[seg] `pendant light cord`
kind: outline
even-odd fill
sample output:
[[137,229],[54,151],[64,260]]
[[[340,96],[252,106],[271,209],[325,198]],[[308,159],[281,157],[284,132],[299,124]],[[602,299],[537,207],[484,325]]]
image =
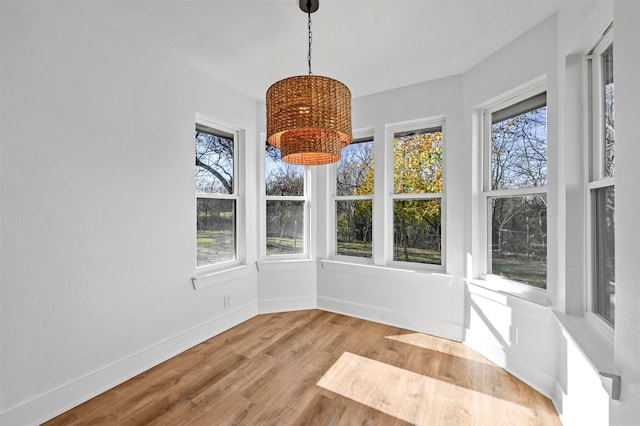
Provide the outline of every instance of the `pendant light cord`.
[[311,11],[310,13],[311,5],[311,1],[309,0],[307,1],[308,17],[308,58],[307,56],[309,71],[309,75],[312,75],[311,66],[311,49],[312,41],[311,20]]

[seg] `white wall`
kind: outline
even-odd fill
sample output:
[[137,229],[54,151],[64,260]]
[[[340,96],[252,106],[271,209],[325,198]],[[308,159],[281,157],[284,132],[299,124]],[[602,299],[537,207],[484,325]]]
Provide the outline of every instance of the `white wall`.
[[280,312],[307,309],[315,309],[317,305],[317,262],[313,260],[299,260],[301,261],[271,263],[267,262],[259,262],[259,273],[257,287],[259,313]]
[[[446,274],[420,273],[312,260],[285,264],[258,262],[258,193],[257,160],[263,145],[257,136],[264,126],[264,107],[122,34],[80,2],[49,3],[1,2],[0,220],[0,424],[33,424],[48,418],[186,348],[259,313],[317,307],[460,340],[552,397],[565,424],[603,423],[632,424],[640,421],[640,333],[636,312],[640,303],[640,276],[635,266],[640,250],[640,230],[637,221],[639,134],[640,5],[635,1],[615,0],[613,9],[610,2],[569,2],[559,15],[540,24],[463,75],[424,83],[353,100],[353,129],[374,128],[377,144],[384,144],[385,125],[415,119],[446,115]],[[473,108],[541,75],[547,75],[549,102],[549,217],[549,308],[462,282],[477,273],[478,194]],[[585,226],[573,217],[582,209],[582,142],[581,55],[614,9],[616,21],[616,141],[617,303],[615,344],[608,347],[584,329],[584,276],[583,242],[570,238]],[[193,129],[195,113],[245,131],[246,267],[194,292],[190,279],[194,273]],[[313,169],[312,197],[318,210],[311,220],[312,258],[327,258],[327,169]],[[596,372],[613,357],[623,381],[620,401],[610,401]],[[231,308],[222,307],[224,294],[232,296]]]
[[[476,138],[477,128],[473,128],[474,112],[478,106],[528,83],[542,76],[546,76],[548,111],[548,172],[549,176],[548,197],[548,278],[547,282],[548,294],[552,294],[557,282],[558,243],[557,224],[558,188],[553,183],[558,173],[557,157],[558,145],[555,135],[557,107],[556,68],[556,18],[552,17],[526,33],[464,74],[465,148],[465,176],[467,180],[466,192],[465,223],[468,227],[465,236],[466,252],[471,254],[467,268],[473,272],[469,278],[478,277],[480,250],[477,238],[484,224],[479,223],[480,210],[480,155],[479,142]],[[546,337],[554,334],[554,324],[550,309],[510,296],[502,295],[468,284],[465,343],[498,364],[506,368],[545,394],[553,395],[556,364],[556,348],[555,339]]]
[[[195,274],[193,143],[195,113],[200,113],[219,123],[246,130],[245,155],[253,161],[246,169],[248,179],[255,180],[256,103],[110,29],[107,21],[88,13],[92,8],[81,2],[2,2],[2,53],[0,183],[1,280],[0,423],[13,425],[40,422],[188,347],[257,314],[255,232],[248,234],[248,266],[232,280],[194,292],[190,278]],[[247,223],[256,223],[256,185],[246,185]],[[223,309],[223,294],[231,294],[232,306]]]
[[640,186],[640,97],[640,81],[638,77],[640,68],[640,1],[616,0],[614,4],[615,39],[614,43],[614,73],[616,104],[616,291],[615,361],[620,371],[622,382],[620,402],[613,401],[611,405],[613,424],[640,424],[640,322],[638,318],[638,312],[640,308],[640,270],[637,263],[640,258],[640,224],[638,217]]
[[[462,147],[461,77],[451,77],[354,99],[352,117],[354,129],[374,129],[374,139],[378,153],[383,152],[386,141],[385,126],[406,121],[445,116],[444,153],[445,193],[444,206],[446,218],[444,231],[447,243],[445,256],[446,273],[431,273],[411,272],[323,262],[318,272],[318,306],[324,309],[418,330],[457,340],[462,338],[463,288],[462,278],[463,256],[460,250],[462,239],[463,182],[460,172],[460,159]],[[383,177],[385,159],[376,156],[376,179]],[[377,226],[374,230],[374,240],[381,242],[388,230]],[[385,211],[380,197],[374,207],[376,215],[382,215]],[[326,229],[321,228],[320,239],[327,235]]]
[[[549,307],[540,306],[468,284],[465,343],[526,381],[552,399],[564,424],[638,424],[640,420],[640,332],[636,309],[640,306],[639,273],[635,265],[640,251],[640,230],[637,221],[637,196],[639,189],[637,135],[640,131],[637,70],[639,65],[640,15],[637,1],[566,3],[558,15],[523,36],[464,74],[465,119],[467,152],[476,159],[479,154],[473,132],[474,117],[471,113],[474,107],[542,74],[547,75],[549,102],[549,154],[548,299]],[[586,320],[586,281],[584,192],[587,138],[584,106],[586,102],[584,54],[596,43],[614,17],[616,103],[616,315],[615,344]],[[470,226],[465,245],[471,254],[481,250],[472,237],[481,225],[477,218],[478,194],[471,184],[466,225]],[[600,376],[599,371],[622,375],[621,401],[611,400],[611,381]],[[477,168],[469,174],[469,182],[478,182],[480,172]],[[475,277],[479,270],[472,264],[468,268]]]

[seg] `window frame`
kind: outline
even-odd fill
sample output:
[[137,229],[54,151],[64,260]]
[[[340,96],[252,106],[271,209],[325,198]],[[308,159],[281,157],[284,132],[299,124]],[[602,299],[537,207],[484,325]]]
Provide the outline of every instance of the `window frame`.
[[[335,260],[368,265],[373,265],[375,256],[376,246],[376,237],[373,229],[376,223],[376,194],[378,189],[375,182],[375,170],[377,161],[374,165],[374,187],[373,194],[369,195],[337,195],[337,163],[331,165],[330,171],[328,174],[330,193],[330,200],[328,208],[328,240],[327,244],[330,258]],[[372,252],[370,258],[354,256],[350,256],[337,253],[337,236],[336,219],[337,221],[336,206],[338,201],[358,201],[360,200],[371,200],[372,204]],[[360,129],[352,131],[353,141],[358,142],[372,142],[374,151],[374,162],[376,157],[376,143],[374,129]]]
[[[447,223],[446,212],[446,190],[447,178],[446,155],[447,138],[446,127],[446,116],[442,115],[390,124],[385,125],[384,164],[384,185],[387,191],[379,190],[377,183],[375,194],[384,194],[383,202],[385,211],[384,220],[385,240],[383,246],[383,257],[385,266],[402,269],[409,269],[430,272],[446,272],[447,262],[446,256],[447,248],[446,227]],[[442,193],[396,194],[394,188],[394,140],[396,134],[412,132],[423,130],[434,130],[438,128],[442,135]],[[441,213],[441,261],[440,265],[414,262],[399,261],[393,259],[394,243],[394,218],[393,205],[395,200],[430,200],[439,198]],[[374,253],[376,249],[374,245]]]
[[[549,113],[548,93],[546,77],[542,76],[491,101],[480,108],[481,119],[478,121],[481,128],[479,133],[481,144],[479,169],[481,173],[480,194],[480,249],[479,256],[480,278],[493,289],[525,299],[541,305],[546,305],[549,277],[549,260],[547,256],[547,276],[544,289],[528,284],[490,273],[490,266],[489,243],[491,239],[491,200],[495,198],[517,197],[541,195],[547,199],[547,218],[549,209],[548,174],[547,175],[547,184],[543,186],[500,189],[491,189],[491,155],[492,133],[492,114],[543,93],[547,93],[547,130]],[[549,134],[547,131],[547,165],[549,152],[548,148]],[[547,242],[549,237],[547,223]]]
[[588,101],[586,106],[588,145],[586,163],[585,203],[586,221],[585,233],[586,249],[586,257],[585,316],[587,321],[611,341],[613,341],[615,324],[611,323],[596,311],[596,305],[595,294],[597,290],[597,286],[595,269],[597,265],[597,253],[595,236],[598,231],[596,217],[596,191],[602,189],[610,187],[615,191],[615,168],[613,176],[607,176],[605,170],[606,159],[604,153],[605,143],[604,112],[604,76],[602,60],[602,56],[614,43],[614,32],[611,24],[590,52],[585,56],[586,78],[586,91],[588,95]]
[[[310,222],[311,214],[310,210],[311,206],[310,198],[311,190],[311,175],[309,167],[305,166],[303,175],[304,183],[304,194],[301,196],[292,196],[266,195],[266,145],[262,145],[266,140],[266,133],[260,133],[261,155],[259,156],[258,167],[259,173],[258,177],[260,193],[260,217],[261,231],[258,239],[259,247],[258,253],[261,261],[273,261],[302,260],[310,258],[310,239],[311,231]],[[303,249],[302,253],[280,254],[267,254],[267,201],[292,201],[303,202]]]
[[[214,273],[235,268],[245,263],[244,224],[244,210],[242,178],[240,177],[242,172],[241,162],[243,157],[242,144],[243,132],[239,129],[226,126],[199,115],[196,115],[195,124],[196,131],[199,126],[205,127],[213,131],[211,134],[216,134],[223,137],[232,137],[234,146],[233,161],[233,192],[229,194],[225,194],[205,193],[197,191],[194,174],[195,213],[196,221],[194,224],[194,238],[195,254],[194,259],[196,274],[195,279],[199,279]],[[198,248],[197,243],[197,224],[198,200],[203,198],[210,199],[231,200],[235,200],[234,237],[234,243],[235,249],[234,258],[229,260],[198,266],[197,261]],[[194,172],[196,167],[194,163]]]

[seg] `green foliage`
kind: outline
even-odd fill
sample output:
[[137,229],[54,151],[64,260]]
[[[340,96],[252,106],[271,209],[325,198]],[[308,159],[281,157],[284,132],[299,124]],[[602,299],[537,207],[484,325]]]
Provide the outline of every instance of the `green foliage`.
[[394,190],[396,194],[438,193],[442,192],[442,133],[438,131],[429,133],[415,133],[394,138]]
[[[394,174],[393,178],[394,194],[438,194],[442,192],[442,145],[443,139],[441,131],[419,132],[398,136],[394,140]],[[398,200],[394,201],[394,259],[414,262],[440,264],[441,206],[440,198],[432,199]],[[365,252],[361,249],[356,250],[348,245],[359,241],[371,245],[372,204],[368,199],[357,201],[339,201],[337,205],[337,216],[336,220],[338,245],[338,253],[369,258],[372,252]],[[372,154],[373,144],[359,148],[342,160],[338,167],[338,195],[370,195],[374,193],[374,159]]]
[[[442,132],[433,132],[431,133],[414,133],[406,136],[396,137],[394,141],[394,193],[402,194],[441,193],[443,185],[442,178]],[[431,227],[438,228],[441,220],[440,200],[433,200],[425,204],[411,201],[403,202],[399,207],[394,209],[394,214],[408,220],[420,223],[426,221]]]
[[[441,264],[440,250],[441,246],[440,236],[441,232],[441,199],[418,200],[395,200],[394,205],[394,259],[403,261],[436,264]],[[425,194],[442,192],[442,134],[439,130],[435,132],[416,132],[394,138],[394,194]],[[413,254],[416,250],[420,252],[425,251],[431,251],[434,255],[426,256]]]

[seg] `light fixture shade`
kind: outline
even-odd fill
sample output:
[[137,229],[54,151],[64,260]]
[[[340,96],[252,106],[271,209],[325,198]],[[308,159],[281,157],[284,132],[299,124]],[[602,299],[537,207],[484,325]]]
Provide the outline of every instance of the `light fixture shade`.
[[351,94],[349,89],[339,81],[327,77],[311,75],[289,77],[274,83],[266,92],[267,138],[268,143],[281,150],[281,159],[289,164],[310,165],[320,165],[339,161],[341,148],[352,142],[351,113]]

